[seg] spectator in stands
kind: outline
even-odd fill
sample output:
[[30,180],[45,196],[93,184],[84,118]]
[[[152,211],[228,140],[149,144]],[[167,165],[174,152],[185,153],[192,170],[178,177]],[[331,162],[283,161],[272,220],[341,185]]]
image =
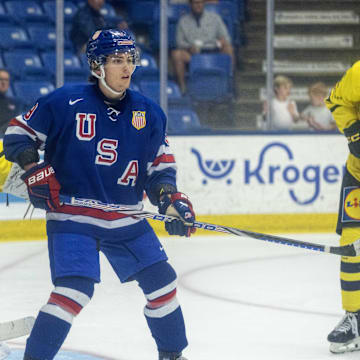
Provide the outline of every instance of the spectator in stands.
[[70,32],[70,36],[72,43],[73,41],[74,48],[77,54],[85,53],[86,44],[91,35],[97,30],[102,29],[118,28],[119,30],[128,29],[128,24],[123,18],[119,16],[110,23],[107,23],[104,18],[100,11],[105,4],[105,0],[88,0],[86,4],[78,10],[73,19],[72,26]]
[[0,69],[0,110],[1,108],[0,115],[0,138],[3,137],[9,121],[23,111],[23,104],[19,100],[9,97],[7,94],[10,84],[10,76],[9,72],[5,69]]
[[[296,102],[290,99],[291,90],[293,85],[291,79],[285,76],[280,75],[275,77],[273,86],[274,90],[274,97],[272,100],[271,108],[272,112],[272,129],[286,129],[303,128],[307,127],[306,123],[303,121],[300,122],[301,119],[298,111]],[[268,103],[265,100],[263,108],[263,114],[262,118],[264,122],[266,119],[266,115],[269,109]]]
[[182,16],[179,20],[176,31],[176,44],[177,48],[172,51],[172,59],[175,72],[182,93],[186,92],[185,75],[186,65],[190,62],[192,54],[215,52],[219,52],[227,54],[231,57],[234,65],[234,53],[230,37],[225,24],[218,14],[204,10],[205,0],[189,0],[191,12]]
[[316,82],[309,87],[309,92],[310,100],[311,104],[306,107],[302,113],[301,116],[308,124],[311,129],[318,130],[333,130],[337,127],[331,113],[328,109],[325,104],[325,98],[328,93],[328,89],[323,82]]

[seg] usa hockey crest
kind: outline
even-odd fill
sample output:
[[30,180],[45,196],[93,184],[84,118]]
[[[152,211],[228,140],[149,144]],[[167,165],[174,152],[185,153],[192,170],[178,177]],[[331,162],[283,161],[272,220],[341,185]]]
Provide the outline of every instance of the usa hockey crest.
[[138,131],[146,126],[146,122],[145,111],[133,111],[132,124]]

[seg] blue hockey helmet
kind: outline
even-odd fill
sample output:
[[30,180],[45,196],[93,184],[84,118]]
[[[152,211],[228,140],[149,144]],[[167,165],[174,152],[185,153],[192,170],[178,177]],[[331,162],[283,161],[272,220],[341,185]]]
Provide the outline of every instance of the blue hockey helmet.
[[119,53],[126,53],[130,54],[133,60],[133,64],[136,66],[140,66],[140,58],[139,53],[136,48],[135,41],[129,31],[125,30],[110,29],[108,30],[99,30],[95,32],[88,42],[86,52],[87,57],[90,68],[94,66],[104,65],[106,61],[106,57],[109,55]]

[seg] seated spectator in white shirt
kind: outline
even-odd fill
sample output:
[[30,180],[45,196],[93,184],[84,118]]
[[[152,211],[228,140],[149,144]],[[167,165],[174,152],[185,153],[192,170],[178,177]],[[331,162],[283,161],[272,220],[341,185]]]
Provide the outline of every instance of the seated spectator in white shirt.
[[318,130],[333,130],[337,127],[330,111],[326,106],[324,101],[326,96],[328,95],[328,89],[324,83],[320,82],[316,82],[309,87],[309,92],[310,100],[311,104],[306,107],[302,112],[301,116],[308,124],[311,129]]
[[[273,86],[274,90],[274,97],[271,104],[272,120],[272,129],[283,130],[299,129],[307,127],[306,123],[301,120],[297,107],[296,101],[290,99],[291,90],[293,85],[292,80],[285,76],[279,75],[274,80]],[[263,118],[265,119],[267,113],[269,108],[267,103],[265,100],[263,108]]]

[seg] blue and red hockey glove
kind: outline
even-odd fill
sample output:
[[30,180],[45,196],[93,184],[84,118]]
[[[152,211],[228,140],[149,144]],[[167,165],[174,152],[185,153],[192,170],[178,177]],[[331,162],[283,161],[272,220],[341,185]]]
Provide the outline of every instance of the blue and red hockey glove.
[[52,211],[61,206],[59,199],[59,192],[61,187],[55,176],[55,172],[53,168],[50,164],[46,163],[41,163],[31,168],[24,173],[21,178],[27,186],[30,201],[34,207],[46,210],[50,210]]
[[190,237],[193,232],[195,234],[196,228],[192,227],[195,221],[195,215],[192,204],[189,199],[186,195],[180,192],[174,192],[176,193],[165,194],[160,196],[159,203],[159,213],[161,214],[175,216],[179,218],[179,220],[174,220],[170,222],[165,222],[165,228],[167,232],[171,235],[176,235]]

